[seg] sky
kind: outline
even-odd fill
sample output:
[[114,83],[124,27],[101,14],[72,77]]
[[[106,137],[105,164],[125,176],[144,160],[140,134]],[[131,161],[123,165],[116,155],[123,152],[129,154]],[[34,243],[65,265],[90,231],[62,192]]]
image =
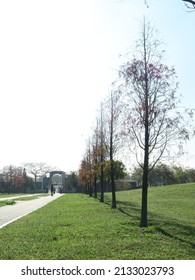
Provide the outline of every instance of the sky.
[[[195,26],[195,12],[189,12],[182,0],[148,0],[149,8],[144,4],[144,0],[16,0],[0,1],[0,94],[1,98],[0,121],[0,169],[10,164],[18,166],[26,162],[44,162],[66,172],[78,170],[86,148],[86,140],[90,136],[100,103],[108,93],[112,83],[117,76],[117,71],[121,63],[120,55],[125,55],[137,39],[140,28],[140,23],[145,15],[158,31],[164,43],[166,54],[166,61],[168,65],[174,65],[178,76],[179,84],[178,94],[183,94],[183,105],[195,108],[194,86],[195,60],[195,38],[194,34]],[[185,165],[195,167],[195,140],[194,139],[185,147],[189,154],[180,161]]]

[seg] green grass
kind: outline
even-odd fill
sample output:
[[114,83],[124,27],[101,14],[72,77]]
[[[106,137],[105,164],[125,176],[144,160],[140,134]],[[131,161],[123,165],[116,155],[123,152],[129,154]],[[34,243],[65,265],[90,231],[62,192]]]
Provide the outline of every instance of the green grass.
[[2,200],[4,201],[0,201],[0,207],[8,205],[12,205],[16,203],[14,200]]
[[16,201],[22,201],[33,200],[41,197],[48,196],[48,194],[42,194],[40,195],[36,195],[28,196],[20,197],[13,199]]
[[139,228],[140,210],[141,190],[126,191],[117,193],[117,209],[111,209],[110,205],[111,195],[106,193],[105,199],[106,203],[101,203],[96,199],[80,194],[71,194],[65,195],[36,211],[5,227],[0,230],[0,259],[56,259],[60,260],[65,259],[145,259],[195,259],[195,187],[193,184],[181,185],[153,188],[149,188],[149,228]]
[[25,193],[13,193],[7,194],[9,193],[3,193],[5,194],[0,193],[0,199],[3,198],[8,198],[13,197],[22,196],[29,195]]

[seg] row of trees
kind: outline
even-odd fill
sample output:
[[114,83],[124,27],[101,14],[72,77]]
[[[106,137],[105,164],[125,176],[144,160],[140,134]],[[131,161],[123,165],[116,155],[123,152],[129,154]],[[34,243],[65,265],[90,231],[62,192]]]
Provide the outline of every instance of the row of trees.
[[120,92],[113,90],[107,100],[101,104],[99,115],[96,120],[95,127],[92,133],[92,137],[88,141],[85,155],[80,168],[79,173],[79,177],[81,181],[87,182],[87,190],[92,197],[92,190],[97,198],[97,181],[101,182],[100,183],[100,201],[103,202],[104,198],[105,183],[110,184],[112,192],[112,208],[116,208],[115,180],[123,178],[126,174],[125,167],[123,163],[117,159],[117,155],[122,145],[121,136],[121,131],[122,113],[123,105],[121,102],[121,96]]
[[28,183],[28,184],[27,183],[27,177],[26,173],[25,168],[17,167],[16,167],[12,165],[4,167],[0,175],[0,191],[9,193],[10,192],[15,192],[19,190],[25,191],[26,186],[30,184],[30,179]]
[[[110,160],[106,160],[102,162],[95,161],[93,151],[91,155],[91,161],[87,160],[83,160],[80,167],[78,175],[78,191],[80,192],[89,194],[91,197],[94,193],[94,197],[97,198],[97,192],[101,191],[101,196],[100,201],[103,202],[104,200],[104,192],[107,191],[112,190],[110,171],[111,169],[111,162]],[[116,160],[117,161],[113,161],[113,165],[114,179],[116,180],[123,179],[126,175],[127,177],[127,172],[124,164],[120,161]]]
[[46,174],[52,170],[52,167],[51,167],[45,163],[41,162],[37,162],[39,163],[26,163],[21,166],[16,166],[12,165],[6,166],[1,170],[0,177],[0,191],[3,192],[19,192],[17,191],[25,192],[28,190],[36,190],[37,181],[39,177],[45,176]]
[[[169,67],[163,63],[164,50],[161,49],[161,43],[156,36],[156,31],[144,20],[141,31],[140,36],[135,45],[135,50],[127,61],[123,63],[118,71],[119,75],[115,82],[113,82],[111,92],[102,104],[96,122],[95,128],[87,144],[87,148],[81,166],[80,175],[84,169],[88,169],[89,173],[93,175],[94,186],[95,188],[97,177],[97,171],[100,175],[101,197],[100,201],[103,201],[104,179],[105,163],[108,159],[110,163],[109,171],[112,190],[112,208],[116,208],[115,179],[114,161],[124,148],[130,152],[130,161],[136,160],[142,171],[142,200],[140,226],[147,227],[147,201],[149,180],[149,174],[154,168],[159,161],[163,158],[168,160],[174,156],[183,153],[183,149],[185,142],[189,140],[194,131],[193,126],[193,110],[182,108],[180,100],[176,93],[178,86],[176,72],[174,67]],[[92,196],[91,182],[92,176],[89,176],[89,192]]]
[[[191,168],[186,168],[181,166],[177,166],[175,165],[171,166],[164,164],[160,164],[156,165],[153,170],[149,173],[148,179],[149,183],[149,186],[162,186],[166,185],[175,184],[188,183],[195,182],[195,169]],[[131,179],[137,181],[138,185],[140,185],[142,181],[143,170],[139,167],[135,167],[131,174]]]
[[[0,192],[3,193],[24,192],[28,192],[32,191],[33,192],[43,190],[43,184],[47,183],[49,177],[48,176],[50,171],[56,170],[56,168],[49,165],[43,162],[28,162],[30,163],[25,163],[21,166],[16,166],[12,165],[6,166],[0,171]],[[67,192],[70,192],[79,190],[79,183],[78,176],[76,172],[71,172],[68,174],[66,174],[65,183],[65,188]],[[54,184],[62,184],[62,178],[60,174],[55,174],[52,179]],[[46,183],[45,181],[46,178]]]

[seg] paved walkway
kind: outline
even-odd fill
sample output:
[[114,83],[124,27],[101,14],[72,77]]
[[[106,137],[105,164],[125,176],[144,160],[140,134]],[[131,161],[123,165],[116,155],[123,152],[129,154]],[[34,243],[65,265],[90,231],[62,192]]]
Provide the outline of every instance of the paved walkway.
[[[1,228],[14,221],[38,209],[42,207],[52,201],[60,197],[63,194],[60,194],[56,193],[55,195],[51,196],[46,196],[40,197],[36,199],[24,201],[16,201],[16,204],[12,205],[8,205],[1,207],[0,208],[0,228]],[[13,197],[8,198],[11,199],[13,199]],[[2,199],[5,200],[7,200],[7,198]]]
[[6,197],[0,198],[0,201],[5,200],[11,200],[23,197],[35,196],[42,195],[42,193],[36,193],[38,194],[34,193],[36,194],[31,194],[27,195],[29,194],[14,196],[10,196],[10,195]]

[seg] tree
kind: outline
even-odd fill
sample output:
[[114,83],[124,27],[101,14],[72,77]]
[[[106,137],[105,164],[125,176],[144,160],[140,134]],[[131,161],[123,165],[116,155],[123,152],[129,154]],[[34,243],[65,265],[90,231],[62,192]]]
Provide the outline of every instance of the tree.
[[187,171],[187,169],[186,171],[183,167],[179,166],[173,166],[173,171],[175,179],[175,180],[178,184],[182,183],[186,183],[189,182],[188,179],[189,175]]
[[[89,145],[85,154],[84,158],[81,163],[79,171],[79,176],[78,174],[80,184],[82,188],[82,192],[84,192],[89,195],[92,196],[92,168],[91,153]],[[89,142],[87,143],[89,144]],[[83,188],[84,186],[84,190]]]
[[79,175],[78,174],[79,180],[79,184],[81,193],[85,193],[83,192],[87,193],[88,177],[87,163],[85,159],[83,159],[80,165],[80,168],[78,173]]
[[110,168],[110,177],[112,193],[112,208],[116,208],[116,201],[115,182],[116,176],[115,169],[116,171],[114,164],[115,164],[114,159],[121,145],[121,120],[120,118],[122,110],[122,105],[120,101],[120,91],[116,90],[117,91],[111,91],[111,92],[109,100],[105,103],[105,114],[104,121],[105,123],[106,145],[108,152],[109,156]]
[[40,177],[44,176],[53,169],[51,168],[53,167],[48,166],[46,163],[42,162],[35,163],[31,162],[29,163],[25,163],[24,166],[27,172],[28,173],[34,176],[34,179],[35,189],[36,187],[37,178]]
[[[160,163],[161,164],[158,164],[153,168],[149,174],[149,182],[150,186],[161,186],[175,184],[188,183],[195,182],[195,170],[191,168],[186,168],[179,166],[174,165],[172,166]],[[143,171],[141,167],[135,167],[131,175],[131,179],[132,179],[136,180],[139,184],[140,178],[142,175]]]
[[99,159],[98,164],[100,167],[100,202],[104,202],[104,173],[105,155],[106,151],[105,146],[105,138],[103,118],[103,104],[101,104],[100,115],[100,138],[99,155]]
[[76,172],[72,171],[73,172],[69,172],[71,173],[67,175],[66,182],[66,187],[68,190],[72,190],[76,191],[78,188],[78,176]]
[[149,173],[163,156],[170,155],[177,142],[177,147],[182,148],[183,142],[189,139],[190,129],[185,117],[187,116],[192,117],[194,113],[190,110],[183,113],[178,108],[180,100],[176,95],[177,83],[175,69],[162,63],[163,55],[163,51],[159,51],[160,41],[154,37],[154,30],[149,24],[145,24],[145,18],[143,25],[140,38],[137,42],[135,55],[133,59],[122,65],[120,75],[123,81],[121,87],[126,92],[127,110],[127,116],[124,124],[126,128],[126,135],[128,135],[130,140],[131,150],[135,155],[138,163],[143,170],[142,183],[142,200],[140,226],[145,228],[147,225],[148,177]]
[[[3,169],[4,181],[8,184],[10,189],[13,187],[14,176],[15,172],[15,168],[14,166],[10,164],[9,166],[5,166]],[[15,191],[14,188],[13,191]]]
[[14,192],[24,187],[23,186],[25,185],[26,179],[24,175],[23,170],[21,167],[17,167],[12,165],[8,165],[10,166],[5,166],[3,169],[3,174],[4,184],[7,185],[7,189],[9,188],[8,192],[9,191],[10,191]]
[[99,159],[100,151],[101,150],[99,145],[100,139],[99,122],[98,117],[96,121],[96,126],[94,132],[93,130],[92,143],[92,169],[93,177],[94,193],[94,197],[97,198],[97,188],[98,170],[98,163]]
[[[116,160],[114,160],[112,161],[113,165],[114,178],[115,180],[124,179],[125,176],[127,176],[127,174],[125,166],[122,161]],[[111,161],[109,160],[108,159],[105,163],[105,181],[108,183],[112,182],[111,175],[110,177]]]
[[[150,186],[157,186],[168,185],[177,183],[176,178],[175,180],[174,172],[172,167],[165,164],[159,163],[150,171],[148,177],[148,181]],[[140,186],[141,178],[143,175],[143,169],[140,167],[135,167],[131,175],[131,178],[136,180]]]
[[159,163],[154,169],[153,168],[149,174],[149,182],[150,186],[170,185],[171,184],[177,183],[174,176],[174,173],[171,167],[165,164]]
[[27,192],[28,190],[29,188],[29,190],[32,189],[34,184],[33,183],[33,179],[31,177],[27,176],[26,170],[27,169],[23,168],[23,177],[25,182],[24,185],[24,191]]
[[87,164],[88,176],[88,191],[90,198],[92,195],[92,176],[93,178],[92,169],[92,155],[91,146],[91,142],[89,139],[87,147],[86,160]]

